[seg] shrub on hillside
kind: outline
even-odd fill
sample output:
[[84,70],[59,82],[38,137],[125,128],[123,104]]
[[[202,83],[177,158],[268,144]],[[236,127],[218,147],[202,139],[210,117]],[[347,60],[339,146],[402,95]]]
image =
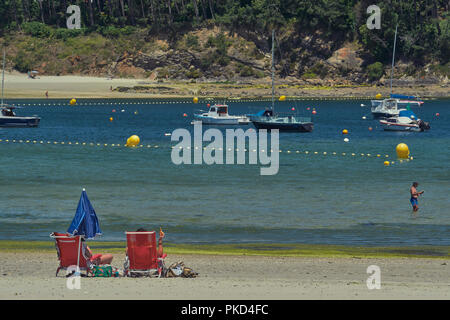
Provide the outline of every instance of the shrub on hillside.
[[237,73],[239,73],[240,76],[245,77],[253,77],[260,78],[264,76],[265,75],[261,72],[256,70],[250,66],[241,64],[238,64],[235,69],[236,74]]
[[186,77],[193,79],[195,79],[199,78],[203,75],[201,71],[197,69],[193,68],[189,70],[185,73]]
[[188,34],[185,39],[186,46],[189,48],[198,49],[199,47],[198,37],[194,35],[190,35]]
[[51,36],[53,32],[53,29],[45,24],[38,22],[27,22],[22,24],[22,28],[26,34],[28,34],[34,37],[45,38],[47,38]]
[[33,64],[31,59],[28,54],[21,50],[16,55],[13,60],[14,64],[14,68],[20,72],[25,73],[33,69]]
[[65,40],[69,38],[73,38],[84,34],[85,29],[73,29],[59,28],[54,31],[54,34],[57,39],[61,39]]
[[323,64],[319,62],[318,62],[309,70],[310,72],[315,74],[319,76],[321,78],[325,78],[328,73],[328,68]]
[[97,28],[97,31],[104,36],[110,38],[117,38],[122,35],[129,35],[135,32],[136,30],[137,29],[131,26],[127,26],[122,28],[120,28],[113,26],[108,26],[106,27],[101,27]]
[[383,75],[384,74],[383,65],[381,62],[375,62],[367,67],[369,81],[376,81],[380,79]]

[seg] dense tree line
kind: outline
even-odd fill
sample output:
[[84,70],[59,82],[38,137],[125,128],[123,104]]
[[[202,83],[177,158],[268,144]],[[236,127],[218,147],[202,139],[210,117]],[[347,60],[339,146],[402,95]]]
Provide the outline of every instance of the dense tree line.
[[[165,34],[170,38],[175,38],[186,32],[199,27],[216,25],[223,26],[232,33],[237,33],[254,42],[261,47],[269,48],[270,32],[275,28],[279,34],[292,30],[303,33],[320,31],[324,38],[335,40],[340,43],[347,40],[359,40],[375,61],[389,62],[393,43],[395,27],[398,23],[399,33],[398,43],[400,56],[412,60],[421,60],[425,57],[437,60],[444,64],[448,63],[450,49],[449,0],[387,0],[376,3],[382,10],[381,30],[367,30],[366,23],[368,16],[366,10],[369,5],[374,4],[372,0],[187,0],[3,0],[0,4],[0,34],[39,28],[38,23],[57,28],[65,28],[68,15],[65,11],[70,4],[80,5],[82,16],[82,24],[84,32],[100,32],[113,35],[120,28],[129,27],[147,27],[151,33]],[[286,53],[297,44],[286,42],[281,45]],[[34,22],[32,26],[26,24]]]

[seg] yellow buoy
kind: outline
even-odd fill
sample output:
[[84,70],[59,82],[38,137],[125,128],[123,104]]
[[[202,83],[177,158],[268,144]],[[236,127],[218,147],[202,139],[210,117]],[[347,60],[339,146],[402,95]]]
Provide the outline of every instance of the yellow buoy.
[[136,135],[131,135],[133,136],[130,136],[127,140],[126,146],[133,147],[138,146],[140,142],[140,138]]
[[348,134],[348,130],[347,129],[343,129],[345,130],[342,130],[342,134]]
[[401,143],[397,145],[396,149],[397,157],[401,159],[405,159],[409,158],[409,154],[410,152],[408,147],[405,143]]
[[384,165],[387,166],[391,165],[390,164],[390,162],[388,161],[384,161]]
[[194,103],[198,103],[199,100],[198,97],[194,97],[193,100]]
[[381,99],[382,97],[383,96],[379,93],[375,96],[377,100],[378,99]]
[[285,101],[286,100],[286,96],[284,95],[283,95],[279,97],[279,101]]
[[70,105],[75,105],[76,103],[76,99],[71,99],[70,101]]
[[112,122],[113,121],[113,117],[110,117],[109,120],[110,121]]

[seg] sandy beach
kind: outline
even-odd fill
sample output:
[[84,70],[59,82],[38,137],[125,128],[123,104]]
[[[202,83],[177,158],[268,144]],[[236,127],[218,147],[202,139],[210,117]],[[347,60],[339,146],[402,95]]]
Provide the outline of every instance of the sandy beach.
[[[162,82],[152,81],[148,79],[109,79],[105,77],[89,77],[73,75],[67,76],[39,76],[33,80],[26,75],[17,72],[5,73],[5,99],[24,98],[46,98],[45,94],[48,90],[48,98],[175,98],[191,98],[195,96],[207,98],[218,97],[251,99],[254,98],[268,98],[271,92],[269,79],[261,79],[253,83],[214,83]],[[365,86],[345,86],[325,87],[314,83],[303,85],[286,80],[279,80],[276,94],[282,94],[288,97],[338,99],[372,99],[379,93],[386,97],[389,96],[389,87]],[[409,95],[416,95],[422,98],[437,98],[448,97],[448,84],[438,85],[396,87],[394,91]]]
[[[311,299],[450,299],[450,268],[449,259],[407,258],[332,258],[199,255],[169,255],[166,260],[169,264],[180,260],[200,274],[197,278],[81,278],[81,289],[69,290],[66,286],[66,280],[64,270],[55,278],[55,271],[58,264],[55,252],[0,252],[0,299],[173,299],[177,300],[216,299],[280,299],[284,300]],[[381,289],[369,290],[365,282],[369,276],[366,271],[369,265],[378,265],[381,271]],[[114,254],[113,266],[122,268],[124,254]]]

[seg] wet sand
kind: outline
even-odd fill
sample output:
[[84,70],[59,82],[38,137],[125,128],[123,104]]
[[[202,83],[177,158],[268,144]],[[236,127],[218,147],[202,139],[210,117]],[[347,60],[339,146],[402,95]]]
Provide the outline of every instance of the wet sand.
[[[280,299],[284,300],[313,299],[450,299],[450,261],[446,259],[414,258],[332,258],[199,255],[169,255],[166,260],[166,265],[178,261],[184,261],[186,266],[193,268],[200,275],[196,278],[81,278],[81,289],[69,290],[66,285],[65,271],[61,271],[59,277],[54,276],[58,264],[56,253],[42,252],[0,251],[0,299],[173,299],[177,300],[216,299]],[[369,265],[378,265],[381,271],[381,289],[368,290],[366,281],[370,275],[366,272]],[[123,268],[124,254],[114,254],[113,266]]]

